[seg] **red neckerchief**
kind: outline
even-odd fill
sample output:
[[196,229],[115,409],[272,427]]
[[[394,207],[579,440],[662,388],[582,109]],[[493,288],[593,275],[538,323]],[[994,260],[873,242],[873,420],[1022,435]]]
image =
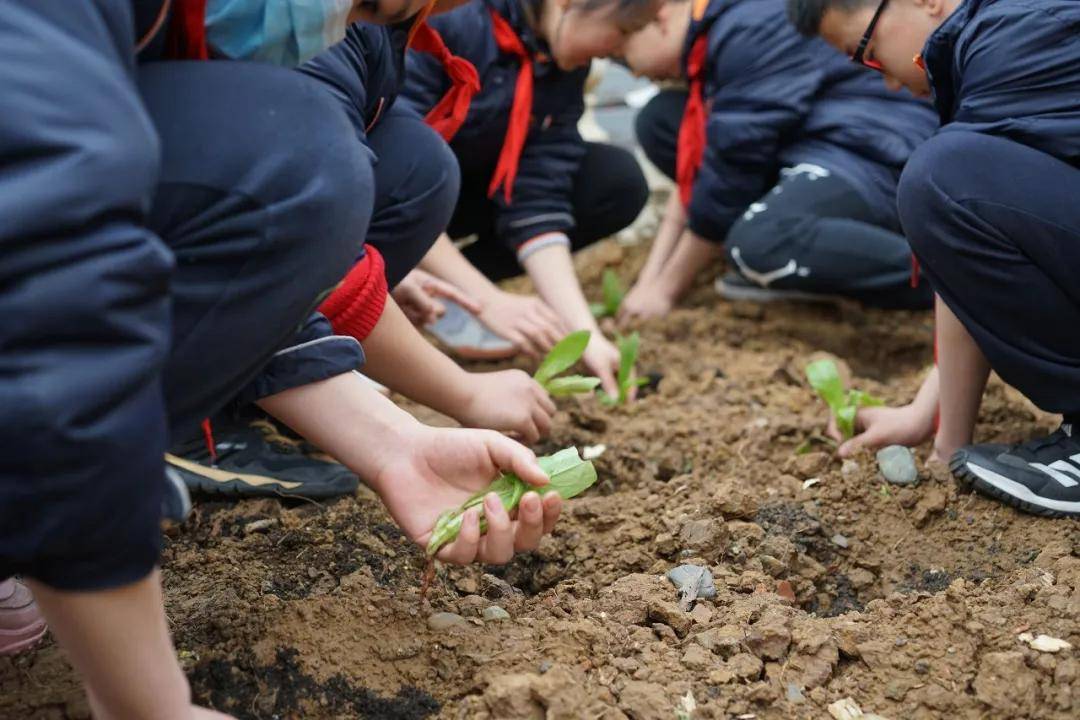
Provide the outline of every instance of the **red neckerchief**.
[[173,0],[173,14],[167,35],[167,56],[173,59],[198,60],[207,60],[209,56],[206,38],[205,18],[206,0]]
[[441,99],[425,116],[425,121],[449,143],[465,121],[472,98],[480,89],[479,76],[473,64],[466,59],[452,54],[437,31],[426,22],[437,0],[433,0],[418,16],[410,31],[406,47],[433,55],[441,64],[451,82],[451,87]]
[[528,133],[533,101],[533,60],[511,25],[493,9],[489,9],[493,27],[493,35],[499,50],[517,57],[520,63],[507,129],[497,165],[489,186],[488,196],[493,198],[501,183],[506,203],[510,202],[521,153]]
[[689,93],[679,131],[677,143],[676,176],[681,200],[685,208],[689,205],[693,190],[693,186],[703,159],[706,142],[706,112],[704,98],[704,69],[707,51],[708,33],[702,32],[693,44],[688,57],[687,70]]

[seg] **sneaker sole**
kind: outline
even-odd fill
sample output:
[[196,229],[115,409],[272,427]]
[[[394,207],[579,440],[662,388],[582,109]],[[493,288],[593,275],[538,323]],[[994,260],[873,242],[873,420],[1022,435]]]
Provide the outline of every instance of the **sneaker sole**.
[[4,633],[0,632],[0,656],[15,656],[30,651],[42,641],[48,630],[47,625],[43,620],[39,625],[35,625],[30,631],[32,635],[25,637],[26,629],[7,638]]
[[1080,504],[1041,498],[1033,493],[1025,486],[971,461],[967,452],[959,449],[951,458],[949,466],[955,478],[963,485],[967,486],[1025,512],[1048,517],[1080,517]]
[[349,488],[336,488],[316,489],[306,488],[303,483],[286,481],[263,476],[232,473],[216,468],[209,468],[166,453],[166,460],[181,477],[188,488],[204,494],[233,497],[302,497],[315,500],[320,500],[354,494],[359,485]]
[[794,290],[776,290],[764,288],[730,284],[726,282],[721,277],[714,282],[714,288],[717,293],[726,299],[736,301],[748,301],[764,303],[788,301],[799,301],[826,304],[835,304],[840,302],[839,298],[833,296],[803,292]]

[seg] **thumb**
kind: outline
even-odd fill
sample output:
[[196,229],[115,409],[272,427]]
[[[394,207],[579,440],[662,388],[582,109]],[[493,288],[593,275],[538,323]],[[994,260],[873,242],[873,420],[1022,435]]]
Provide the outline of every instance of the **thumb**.
[[877,434],[872,428],[855,436],[840,445],[837,452],[840,457],[845,459],[853,456],[863,449],[875,447],[878,443]]
[[545,486],[551,481],[540,467],[534,453],[527,447],[496,432],[484,432],[485,441],[490,458],[499,470],[512,472],[527,483],[536,486]]

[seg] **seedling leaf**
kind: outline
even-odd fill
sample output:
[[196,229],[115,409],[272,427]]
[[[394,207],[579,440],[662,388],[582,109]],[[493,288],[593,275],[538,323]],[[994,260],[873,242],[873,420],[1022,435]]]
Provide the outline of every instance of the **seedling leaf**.
[[627,336],[617,336],[616,344],[619,349],[620,359],[617,380],[619,391],[618,396],[612,396],[606,393],[601,393],[601,401],[608,406],[623,404],[628,400],[631,388],[640,386],[648,383],[648,378],[634,378],[634,368],[636,363],[640,345],[640,335],[636,331]]
[[459,534],[464,513],[472,507],[479,507],[481,532],[486,531],[487,525],[484,515],[483,498],[490,492],[497,493],[501,502],[508,511],[516,509],[522,497],[531,489],[543,494],[554,489],[563,499],[569,499],[581,493],[596,482],[597,477],[593,463],[581,459],[576,448],[570,447],[552,455],[538,458],[538,463],[549,479],[548,485],[537,487],[531,486],[512,473],[503,473],[485,489],[476,493],[455,509],[445,511],[439,516],[426,549],[427,556],[433,557],[441,547],[454,540]]
[[616,272],[609,268],[604,271],[602,278],[602,302],[589,304],[590,310],[594,317],[600,318],[609,316],[613,317],[617,314],[622,301],[625,295],[625,290]]
[[587,377],[579,375],[574,375],[551,379],[544,387],[551,396],[556,397],[568,396],[592,392],[601,382],[599,378],[593,377]]
[[545,385],[551,380],[574,365],[582,356],[588,344],[591,334],[589,330],[580,330],[569,334],[556,344],[542,361],[534,374],[534,378],[540,385]]
[[857,390],[845,390],[835,363],[828,359],[822,359],[809,364],[805,370],[811,386],[827,404],[836,420],[838,428],[846,440],[854,436],[854,428],[857,411],[860,407],[881,405],[882,401],[863,391]]

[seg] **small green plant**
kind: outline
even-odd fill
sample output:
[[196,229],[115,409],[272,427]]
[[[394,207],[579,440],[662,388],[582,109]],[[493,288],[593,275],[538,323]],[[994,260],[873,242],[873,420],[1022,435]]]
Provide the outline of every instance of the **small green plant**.
[[485,489],[476,493],[458,507],[444,512],[439,516],[426,549],[427,556],[431,558],[445,545],[458,537],[464,514],[469,508],[479,508],[481,533],[486,531],[487,523],[484,517],[483,498],[490,492],[497,493],[504,507],[510,512],[515,509],[526,492],[533,490],[543,493],[554,490],[564,499],[569,499],[581,493],[596,482],[597,476],[592,462],[581,459],[576,448],[570,447],[548,456],[538,458],[538,463],[549,478],[549,485],[535,488],[511,473],[503,473]]
[[589,330],[581,330],[569,334],[554,346],[540,364],[533,377],[550,395],[557,397],[591,392],[601,383],[599,378],[576,375],[557,377],[576,363],[582,356],[588,344],[591,334]]
[[636,331],[627,336],[617,335],[616,342],[620,355],[620,361],[617,379],[619,391],[617,396],[613,396],[601,391],[601,402],[609,406],[619,405],[627,402],[631,389],[648,383],[648,378],[638,378],[634,376],[634,370],[639,350],[640,342],[640,335]]
[[860,390],[845,390],[835,362],[828,359],[821,359],[809,364],[806,369],[807,378],[811,386],[828,405],[835,418],[839,429],[846,440],[854,435],[854,424],[857,411],[859,407],[883,405],[882,401]]
[[617,274],[612,269],[605,269],[602,278],[602,303],[590,303],[590,310],[595,318],[616,316],[625,294],[625,290]]

